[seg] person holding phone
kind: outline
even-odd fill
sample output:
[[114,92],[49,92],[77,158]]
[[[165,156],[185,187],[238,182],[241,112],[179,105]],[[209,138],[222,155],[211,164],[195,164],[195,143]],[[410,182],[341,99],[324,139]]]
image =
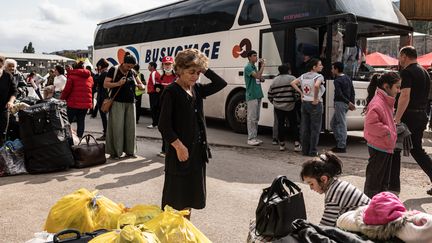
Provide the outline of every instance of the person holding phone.
[[248,62],[244,69],[244,76],[246,87],[246,91],[247,113],[247,125],[248,135],[247,144],[253,146],[258,146],[263,142],[257,138],[258,124],[260,114],[261,100],[264,96],[261,86],[261,82],[264,82],[264,78],[263,80],[262,75],[265,65],[264,59],[260,59],[260,67],[258,71],[255,64],[258,60],[256,51],[252,50],[247,53]]
[[104,81],[104,87],[110,89],[109,94],[111,98],[118,91],[117,95],[114,99],[111,109],[109,113],[108,124],[106,135],[106,153],[108,153],[112,159],[118,159],[125,153],[127,157],[135,157],[136,149],[136,130],[135,95],[135,87],[137,86],[143,89],[145,88],[139,79],[135,79],[135,75],[132,69],[136,64],[136,59],[131,55],[127,53],[124,58],[123,63],[118,66],[110,68]]

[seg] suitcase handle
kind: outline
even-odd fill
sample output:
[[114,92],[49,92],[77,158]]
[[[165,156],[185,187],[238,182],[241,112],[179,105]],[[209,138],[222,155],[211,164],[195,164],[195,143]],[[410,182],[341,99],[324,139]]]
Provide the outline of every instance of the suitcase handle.
[[82,238],[81,237],[81,232],[75,229],[66,229],[56,233],[53,237],[53,242],[55,243],[59,243],[64,242],[59,239],[60,236],[68,234],[76,234],[76,238],[73,240],[78,239]]

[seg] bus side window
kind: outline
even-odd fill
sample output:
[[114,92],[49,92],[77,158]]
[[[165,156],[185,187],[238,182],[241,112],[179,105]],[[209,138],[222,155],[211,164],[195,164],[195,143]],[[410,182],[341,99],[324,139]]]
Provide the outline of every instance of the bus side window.
[[250,24],[259,23],[263,20],[263,14],[260,2],[259,0],[245,0],[238,20],[238,24],[241,25],[246,25]]
[[240,1],[236,2],[231,0],[220,0],[216,1],[211,1],[205,2],[201,8],[197,29],[197,34],[201,34],[210,33],[221,31],[227,31],[232,27],[235,20],[236,14],[238,10],[240,5]]

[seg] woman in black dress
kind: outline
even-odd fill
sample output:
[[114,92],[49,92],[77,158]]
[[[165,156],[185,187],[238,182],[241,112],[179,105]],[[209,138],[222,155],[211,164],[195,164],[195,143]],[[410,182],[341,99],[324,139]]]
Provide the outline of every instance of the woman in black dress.
[[[223,79],[214,72],[208,68],[208,58],[197,49],[188,49],[178,53],[175,59],[175,64],[174,69],[178,76],[177,80],[165,88],[161,98],[161,112],[158,126],[163,138],[168,145],[165,161],[165,178],[162,199],[162,208],[168,205],[178,210],[191,209],[191,208],[200,209],[205,208],[206,196],[206,164],[211,157],[210,150],[207,143],[204,114],[203,113],[203,99],[223,89],[227,84]],[[195,83],[202,72],[211,82],[207,84]]]

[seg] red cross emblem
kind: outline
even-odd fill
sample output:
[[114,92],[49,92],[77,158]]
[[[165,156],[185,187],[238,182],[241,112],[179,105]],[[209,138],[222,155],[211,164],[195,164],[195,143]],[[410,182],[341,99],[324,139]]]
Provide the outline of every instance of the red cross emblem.
[[308,94],[310,93],[310,87],[309,86],[305,86],[303,89],[303,93]]

